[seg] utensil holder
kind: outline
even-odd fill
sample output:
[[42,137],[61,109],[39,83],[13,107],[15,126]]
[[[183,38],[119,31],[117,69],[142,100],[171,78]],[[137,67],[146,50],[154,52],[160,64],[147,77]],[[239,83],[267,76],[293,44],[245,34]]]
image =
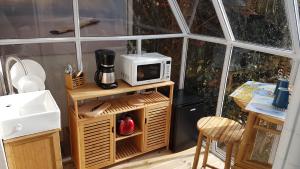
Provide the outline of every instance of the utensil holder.
[[65,74],[65,84],[67,88],[73,90],[71,89],[75,89],[83,86],[86,84],[85,81],[85,75],[82,73],[83,74],[77,77],[73,77],[73,76],[69,74]]

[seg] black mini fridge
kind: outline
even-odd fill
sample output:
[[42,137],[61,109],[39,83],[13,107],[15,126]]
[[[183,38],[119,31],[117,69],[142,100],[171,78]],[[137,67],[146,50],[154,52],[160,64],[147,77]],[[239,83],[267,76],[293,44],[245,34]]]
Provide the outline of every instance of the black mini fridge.
[[172,113],[171,131],[170,138],[170,149],[174,152],[178,152],[192,147],[196,145],[197,141],[198,133],[196,124],[199,119],[203,117],[208,116],[208,114],[204,112],[204,106],[202,100],[201,102],[201,97],[186,92],[182,90],[178,90],[174,95]]

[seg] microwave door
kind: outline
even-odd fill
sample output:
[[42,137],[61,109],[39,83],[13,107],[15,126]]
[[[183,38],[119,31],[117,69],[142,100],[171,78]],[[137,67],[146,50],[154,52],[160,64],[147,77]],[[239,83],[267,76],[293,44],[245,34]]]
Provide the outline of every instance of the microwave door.
[[162,64],[160,63],[150,63],[152,64],[147,64],[137,65],[136,72],[137,73],[136,80],[139,84],[139,82],[143,82],[157,80],[161,79],[162,71],[163,71]]

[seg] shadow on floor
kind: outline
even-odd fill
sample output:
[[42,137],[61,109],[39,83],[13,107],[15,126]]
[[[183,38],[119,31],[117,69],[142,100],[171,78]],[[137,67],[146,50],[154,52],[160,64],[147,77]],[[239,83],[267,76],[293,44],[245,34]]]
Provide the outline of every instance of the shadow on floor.
[[[165,149],[162,149],[151,152],[137,157],[108,167],[110,169],[191,169],[193,163],[195,148],[193,148],[177,153],[173,153]],[[210,153],[208,159],[208,164],[212,165],[215,167],[220,168],[224,168],[224,162],[220,159],[214,155]],[[64,169],[75,169],[74,165],[72,162],[68,162],[64,164]],[[203,153],[205,152],[201,152],[199,162],[198,168],[201,168],[201,164],[203,159]]]

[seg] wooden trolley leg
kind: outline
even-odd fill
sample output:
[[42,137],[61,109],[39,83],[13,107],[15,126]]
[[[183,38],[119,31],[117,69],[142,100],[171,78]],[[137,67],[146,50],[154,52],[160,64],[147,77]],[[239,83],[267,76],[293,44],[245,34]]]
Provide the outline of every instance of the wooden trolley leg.
[[197,169],[199,159],[201,150],[203,135],[201,132],[199,132],[197,144],[195,156],[194,155],[193,167],[191,168],[196,169]]
[[224,169],[230,169],[231,163],[231,158],[233,147],[233,143],[229,143],[231,144],[227,144],[226,147],[226,156],[225,165]]
[[205,168],[207,165],[208,156],[210,147],[211,139],[209,138],[207,138],[205,151],[203,161],[202,167]]

